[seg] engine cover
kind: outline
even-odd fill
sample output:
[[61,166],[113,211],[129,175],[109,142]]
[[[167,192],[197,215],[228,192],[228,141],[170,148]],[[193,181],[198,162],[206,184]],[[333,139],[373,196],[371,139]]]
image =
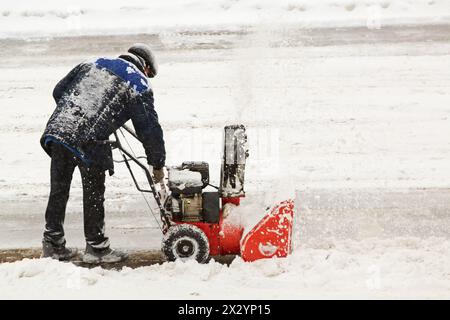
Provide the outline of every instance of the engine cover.
[[169,171],[168,178],[168,186],[173,195],[176,196],[183,194],[187,195],[191,195],[201,193],[203,187],[203,183],[201,179],[201,174],[198,172],[191,171],[187,169],[183,169],[180,167],[172,167],[167,171]]
[[191,161],[187,162],[183,162],[181,166],[175,166],[168,169],[169,173],[168,180],[168,185],[170,190],[174,196],[182,195],[192,195],[196,194],[201,193],[203,188],[209,184],[209,167],[208,163],[204,162],[198,162]]

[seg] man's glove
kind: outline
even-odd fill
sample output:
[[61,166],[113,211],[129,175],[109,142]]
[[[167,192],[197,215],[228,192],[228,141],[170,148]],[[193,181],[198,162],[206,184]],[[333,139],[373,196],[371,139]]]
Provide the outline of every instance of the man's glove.
[[158,183],[162,181],[165,175],[164,174],[164,167],[157,169],[153,168],[153,178],[155,183]]

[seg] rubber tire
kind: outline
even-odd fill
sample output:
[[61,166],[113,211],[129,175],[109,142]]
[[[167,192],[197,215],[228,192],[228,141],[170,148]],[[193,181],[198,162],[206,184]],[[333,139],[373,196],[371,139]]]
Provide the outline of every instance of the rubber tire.
[[[178,259],[184,261],[191,260],[195,260],[200,263],[205,263],[209,261],[209,242],[204,232],[199,228],[193,225],[187,224],[180,224],[170,228],[164,236],[162,242],[162,252],[168,261],[174,261]],[[194,250],[191,255],[181,258],[177,252],[176,247],[181,241],[191,242]]]

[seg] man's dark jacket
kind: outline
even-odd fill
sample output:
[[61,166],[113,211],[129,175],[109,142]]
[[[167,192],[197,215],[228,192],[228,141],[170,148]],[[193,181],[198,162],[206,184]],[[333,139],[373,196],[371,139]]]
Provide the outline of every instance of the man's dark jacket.
[[121,58],[99,58],[91,62],[82,63],[77,66],[55,86],[53,93],[57,106],[49,120],[41,139],[41,144],[45,151],[50,154],[50,143],[60,143],[70,150],[88,166],[94,164],[112,172],[113,166],[111,146],[98,143],[98,141],[107,140],[112,133],[126,122],[131,119],[137,135],[143,143],[149,164],[157,168],[163,167],[165,163],[165,149],[162,130],[153,105],[153,93],[147,78],[142,71],[142,66],[137,63],[132,63],[133,59]]

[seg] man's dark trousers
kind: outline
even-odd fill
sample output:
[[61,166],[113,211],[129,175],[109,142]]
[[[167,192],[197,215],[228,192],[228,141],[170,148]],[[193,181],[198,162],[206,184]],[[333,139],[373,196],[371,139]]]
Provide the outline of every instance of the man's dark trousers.
[[49,242],[55,247],[64,246],[65,242],[64,231],[63,227],[65,216],[66,207],[69,197],[70,187],[74,170],[78,166],[81,174],[83,190],[84,231],[87,244],[98,250],[109,248],[109,240],[105,235],[104,212],[105,174],[106,170],[94,165],[88,166],[68,149],[64,146],[57,143],[52,143],[51,148],[51,189],[47,208],[45,216],[46,221],[46,225],[44,233],[44,241]]

